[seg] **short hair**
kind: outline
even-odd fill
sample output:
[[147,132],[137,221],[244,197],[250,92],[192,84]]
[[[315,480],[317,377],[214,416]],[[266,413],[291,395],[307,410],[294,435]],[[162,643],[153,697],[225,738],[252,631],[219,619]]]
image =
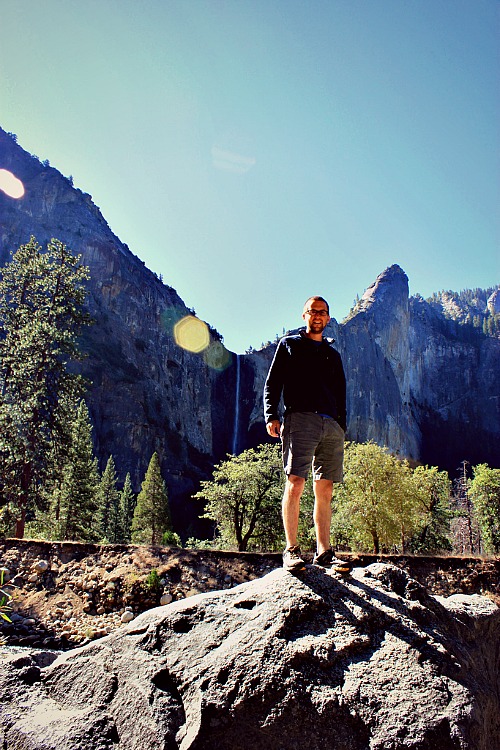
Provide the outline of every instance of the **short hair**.
[[304,310],[306,309],[308,304],[311,300],[314,301],[318,301],[323,302],[326,306],[328,314],[329,314],[329,305],[325,298],[321,296],[317,295],[316,295],[309,297],[304,304]]

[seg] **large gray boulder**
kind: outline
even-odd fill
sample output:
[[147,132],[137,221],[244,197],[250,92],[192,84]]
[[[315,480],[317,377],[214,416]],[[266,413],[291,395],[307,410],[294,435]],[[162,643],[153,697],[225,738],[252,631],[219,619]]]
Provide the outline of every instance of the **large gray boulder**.
[[202,594],[148,611],[121,630],[97,642],[62,655],[46,667],[47,654],[15,651],[4,656],[0,676],[0,746],[5,750],[149,750],[177,748],[195,750],[394,750],[405,747],[415,750],[494,750],[500,746],[499,663],[500,609],[488,598],[477,596],[432,597],[400,568],[379,563],[356,569],[348,580],[312,567],[296,577],[280,569],[228,591]]

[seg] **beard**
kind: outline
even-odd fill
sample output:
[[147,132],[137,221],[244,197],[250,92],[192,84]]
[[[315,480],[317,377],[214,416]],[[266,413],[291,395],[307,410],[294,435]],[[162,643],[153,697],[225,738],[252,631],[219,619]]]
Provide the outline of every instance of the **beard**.
[[309,324],[308,330],[313,333],[322,333],[324,330],[327,324],[323,319],[316,319],[312,321]]

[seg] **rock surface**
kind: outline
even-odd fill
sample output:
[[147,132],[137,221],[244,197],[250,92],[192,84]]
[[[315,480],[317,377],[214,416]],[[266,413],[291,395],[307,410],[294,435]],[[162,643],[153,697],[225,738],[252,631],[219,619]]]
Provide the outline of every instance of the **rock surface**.
[[311,566],[299,578],[279,569],[228,591],[203,594],[146,612],[119,631],[99,641],[61,655],[47,667],[50,657],[42,652],[8,653],[0,673],[0,737],[4,750],[156,750],[162,748],[217,750],[326,750],[498,750],[500,733],[499,637],[500,610],[490,599],[478,596],[434,597],[398,567],[377,563],[363,569],[357,568],[347,580]]
[[[97,545],[80,543],[27,540],[0,540],[0,569],[3,573],[4,589],[12,595],[11,623],[0,619],[0,639],[4,637],[8,645],[66,650],[106,635],[118,629],[122,623],[153,607],[207,592],[227,589],[262,576],[282,564],[281,553],[242,553],[226,551],[119,545]],[[490,596],[500,604],[500,558],[406,556],[339,553],[352,564],[365,567],[375,562],[385,562],[396,565],[434,594],[448,596],[454,594],[480,594]],[[157,572],[156,585],[150,586],[149,577],[153,570]],[[45,572],[32,574],[41,564]],[[312,554],[306,555],[306,560],[311,560]]]
[[[186,550],[174,548],[130,545],[96,545],[79,543],[7,540],[0,540],[0,568],[3,572],[4,590],[11,594],[10,623],[0,619],[0,636],[5,638],[9,646],[31,646],[54,649],[66,649],[106,635],[146,610],[203,592],[229,588],[265,574],[281,563],[281,555],[260,553],[240,553]],[[492,580],[500,584],[500,569]],[[32,573],[41,567],[43,572]],[[152,570],[156,574],[151,581]]]

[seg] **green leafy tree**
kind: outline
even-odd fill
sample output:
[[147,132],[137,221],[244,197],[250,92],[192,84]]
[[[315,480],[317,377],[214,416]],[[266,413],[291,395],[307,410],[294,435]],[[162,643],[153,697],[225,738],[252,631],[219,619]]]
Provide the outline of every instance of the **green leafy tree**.
[[78,541],[97,541],[100,537],[99,511],[100,507],[100,481],[96,458],[93,454],[92,427],[87,407],[82,399],[72,428],[71,443],[67,462],[64,469],[60,488],[55,490],[52,511],[54,519],[57,538]]
[[473,468],[473,478],[470,484],[469,494],[474,506],[476,517],[478,521],[485,550],[490,553],[497,555],[500,551],[500,469],[491,468],[486,464],[479,464]]
[[117,478],[114,460],[112,456],[110,456],[100,482],[99,490],[100,512],[100,532],[102,541],[115,542],[120,542],[123,537],[123,521],[120,500],[120,493],[117,488]]
[[127,543],[131,541],[131,530],[133,517],[136,504],[136,498],[132,488],[130,473],[127,473],[123,488],[120,494],[120,506],[122,522],[122,537],[121,541]]
[[172,531],[170,512],[167,489],[162,477],[158,454],[155,452],[151,459],[143,482],[141,486],[141,491],[138,496],[132,523],[132,541],[136,543],[149,543],[153,545],[161,544],[165,532]]
[[336,489],[337,507],[333,520],[332,529],[339,530],[357,546],[363,549],[370,549],[377,554],[383,550],[399,549],[403,552],[407,550],[409,540],[418,526],[419,518],[419,500],[418,493],[411,480],[411,470],[407,462],[398,459],[390,454],[387,449],[370,442],[365,444],[348,443],[346,447],[344,465],[344,482]]
[[71,412],[84,390],[83,380],[68,370],[68,362],[79,358],[77,338],[83,326],[90,322],[89,315],[82,309],[86,294],[85,283],[89,279],[88,269],[80,263],[80,256],[75,257],[61,241],[52,238],[45,253],[32,236],[29,243],[20,247],[13,255],[11,261],[2,269],[0,279],[0,506],[9,504],[16,509],[16,537],[23,538],[27,514],[44,506],[44,486],[52,470],[51,459],[58,454],[58,445],[67,440],[67,423]]
[[241,551],[252,549],[276,549],[283,544],[283,532],[281,520],[281,501],[283,490],[283,473],[279,449],[276,445],[264,444],[257,448],[246,450],[237,456],[232,456],[215,467],[212,480],[200,483],[202,488],[194,497],[206,502],[204,517],[215,522],[220,546],[236,547]]
[[412,475],[412,480],[417,490],[422,512],[420,524],[411,541],[410,545],[413,552],[438,552],[452,549],[450,538],[450,525],[453,514],[450,507],[451,482],[446,472],[440,471],[437,467],[417,466]]

